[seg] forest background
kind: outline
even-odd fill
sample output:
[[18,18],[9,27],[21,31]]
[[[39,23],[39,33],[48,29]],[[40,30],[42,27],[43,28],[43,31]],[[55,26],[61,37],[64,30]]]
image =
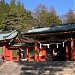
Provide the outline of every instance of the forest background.
[[55,8],[52,6],[51,5],[50,10],[48,10],[48,7],[46,5],[42,4],[38,4],[34,10],[34,12],[31,11],[26,9],[27,8],[25,8],[23,3],[19,3],[21,2],[18,0],[17,4],[16,2],[15,4],[15,0],[11,0],[10,4],[4,2],[6,1],[2,0],[0,2],[0,30],[4,30],[6,31],[10,30],[8,31],[13,30],[18,30],[20,32],[26,32],[33,27],[35,28],[40,27],[54,26],[59,25],[63,25],[61,24],[65,25],[63,24],[75,23],[75,11],[74,11],[71,9],[68,10],[66,14],[65,12],[65,15],[59,15],[61,16],[57,15]]

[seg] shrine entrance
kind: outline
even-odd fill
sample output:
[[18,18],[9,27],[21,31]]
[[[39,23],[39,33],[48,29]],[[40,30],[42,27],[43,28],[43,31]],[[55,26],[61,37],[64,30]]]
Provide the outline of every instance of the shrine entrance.
[[46,51],[47,55],[46,53],[47,61],[65,61],[66,59],[66,48],[61,45],[60,44],[58,49],[56,46],[57,45],[51,45],[50,48],[46,48]]
[[26,54],[27,61],[66,61],[67,60],[66,57],[66,46],[63,47],[61,43],[57,49],[57,45],[53,44],[49,46],[49,48],[46,46],[42,46],[42,48],[39,47],[39,45],[36,49],[36,50],[35,52],[35,47],[27,47],[25,51],[27,52],[25,52]]
[[22,57],[27,58],[27,61],[62,61],[71,60],[75,60],[75,51],[74,46],[75,48],[75,43],[73,42],[75,42],[74,38],[69,38],[71,39],[66,40],[66,43],[65,40],[63,41],[64,43],[60,42],[59,44],[58,42],[50,43],[46,42],[48,43],[44,42],[46,43],[42,42],[38,42],[31,44],[33,43],[25,44],[24,50],[25,49],[24,51],[26,52],[23,52],[24,56]]
[[[75,60],[75,43],[74,45],[75,39],[75,23],[73,24],[68,24],[56,26],[44,27],[40,28],[36,28],[29,30],[26,34],[25,32],[24,37],[30,39],[31,37],[34,41],[35,44],[35,42],[38,43],[40,45],[37,49],[37,46],[34,52],[35,56],[35,60],[37,60],[36,56],[37,58],[37,53],[36,53],[38,49],[39,47],[40,51],[42,50],[46,51],[46,53],[45,51],[46,55],[44,55],[44,57],[43,57],[43,53],[44,52],[41,52],[38,54],[42,56],[40,57],[42,57],[45,58],[46,56],[46,61],[48,60],[55,61],[62,61],[71,60]],[[45,46],[45,48],[43,47],[40,46]],[[35,45],[34,46],[35,48]]]

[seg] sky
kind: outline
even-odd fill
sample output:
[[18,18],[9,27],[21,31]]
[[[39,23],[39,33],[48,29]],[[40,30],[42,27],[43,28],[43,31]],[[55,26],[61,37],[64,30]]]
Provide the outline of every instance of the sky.
[[[67,13],[69,9],[75,10],[75,0],[20,0],[21,3],[23,3],[25,8],[29,10],[34,11],[35,7],[39,4],[43,4],[47,6],[48,8],[49,11],[51,6],[53,6],[55,9],[58,15],[63,15]],[[5,0],[5,2],[10,3],[11,0]],[[15,0],[17,1],[19,0]]]

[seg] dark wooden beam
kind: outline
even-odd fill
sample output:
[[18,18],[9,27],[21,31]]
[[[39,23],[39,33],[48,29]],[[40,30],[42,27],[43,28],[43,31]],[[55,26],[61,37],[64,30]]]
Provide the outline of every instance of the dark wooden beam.
[[62,42],[66,40],[67,39],[59,39],[55,38],[57,39],[51,39],[39,40],[37,41],[40,42],[44,43],[47,42]]

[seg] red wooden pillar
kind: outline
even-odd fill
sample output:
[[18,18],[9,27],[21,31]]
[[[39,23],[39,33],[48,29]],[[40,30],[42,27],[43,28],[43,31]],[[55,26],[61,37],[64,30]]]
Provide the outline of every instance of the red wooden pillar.
[[28,48],[26,48],[26,53],[27,59],[29,59],[28,56]]
[[66,44],[66,59],[67,61],[69,57],[68,54],[68,46]]
[[17,60],[15,61],[19,61],[19,54],[18,56],[19,50],[17,50]]
[[46,50],[44,48],[43,53],[43,55],[46,56]]
[[3,54],[5,60],[5,56],[6,46],[3,46],[2,50],[3,49],[2,55]]
[[47,50],[43,49],[43,61],[46,61],[46,51]]
[[28,47],[28,61],[31,61],[30,55],[30,51]]
[[74,44],[74,39],[71,39],[71,60],[75,60],[75,55]]
[[39,61],[46,61],[46,50],[41,48],[40,50],[39,57]]
[[12,50],[8,50],[10,51],[10,61],[13,61],[13,51]]
[[36,41],[35,44],[35,51],[34,52],[35,56],[34,54],[35,61],[38,61],[39,57],[38,59],[38,52],[37,54],[38,47]]
[[12,60],[12,51],[10,50],[6,47],[5,48],[5,60],[9,60],[8,61]]
[[39,61],[43,60],[41,59],[42,55],[42,48],[40,48],[39,59]]

